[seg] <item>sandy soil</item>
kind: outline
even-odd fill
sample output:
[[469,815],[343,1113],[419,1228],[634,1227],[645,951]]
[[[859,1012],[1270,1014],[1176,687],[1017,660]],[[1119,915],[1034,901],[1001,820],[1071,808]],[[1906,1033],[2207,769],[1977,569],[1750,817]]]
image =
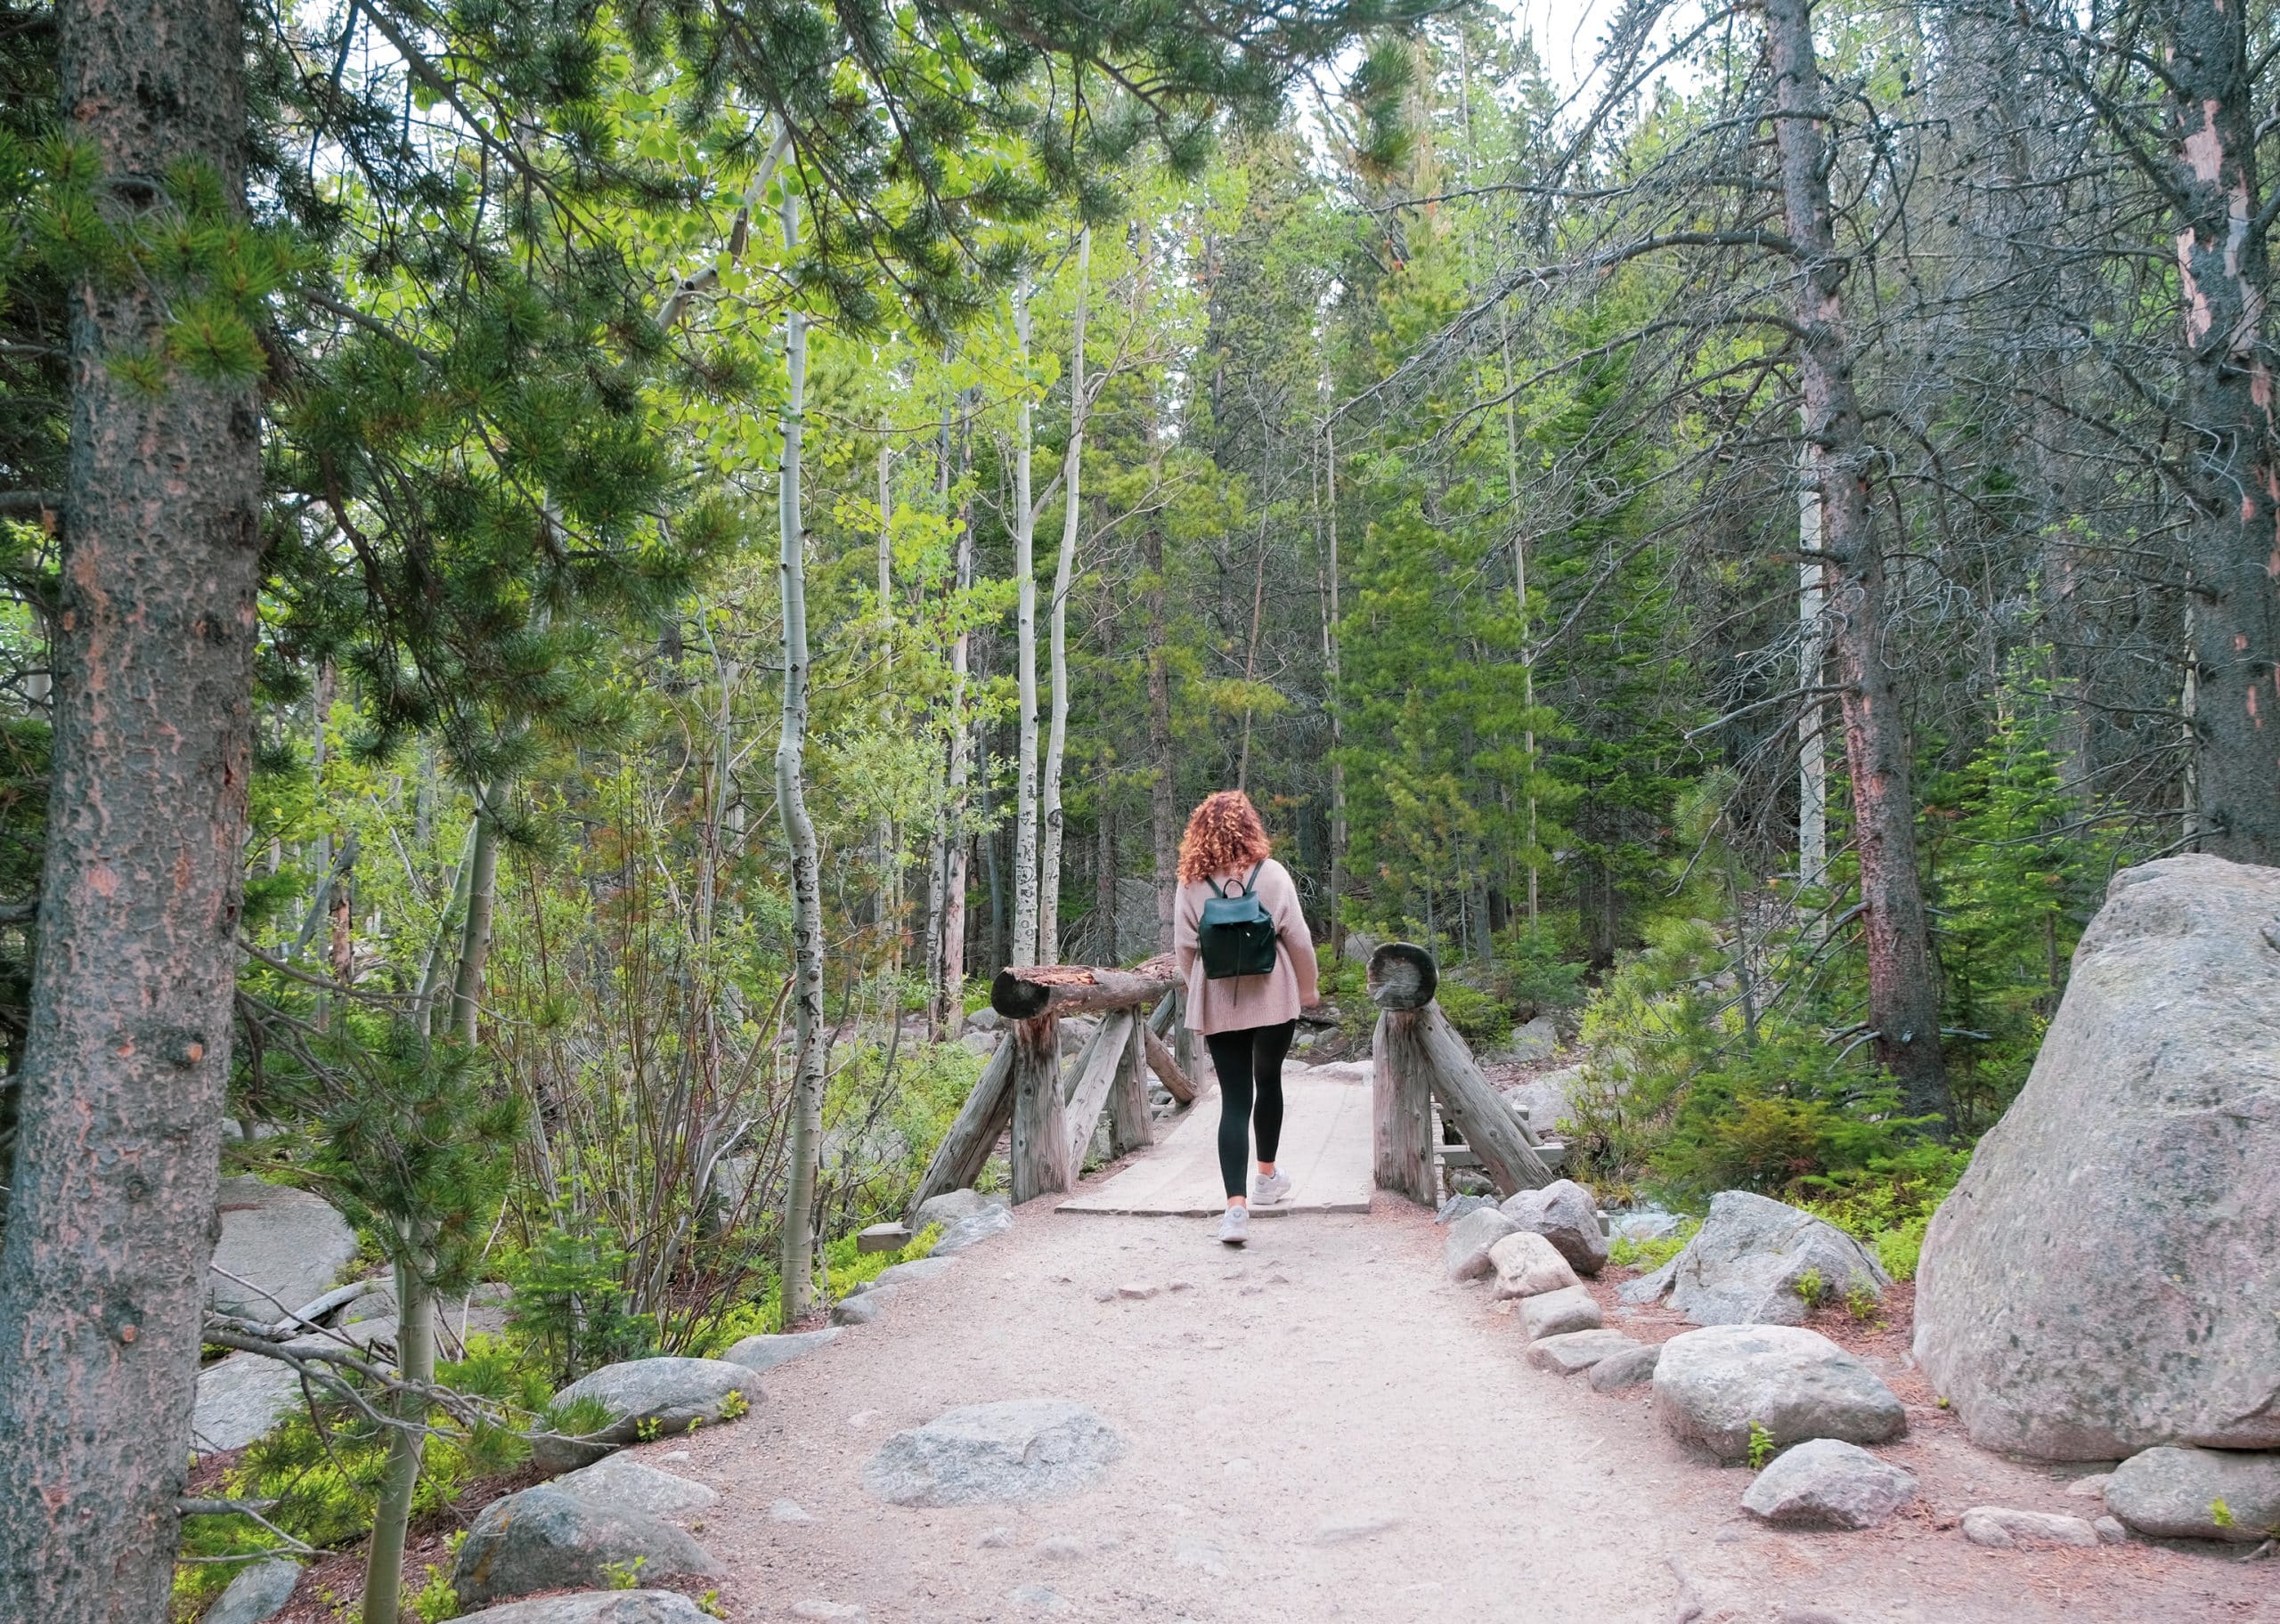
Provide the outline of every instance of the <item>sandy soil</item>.
[[[2054,1473],[1978,1452],[1909,1370],[1897,1330],[1848,1335],[1911,1404],[1910,1436],[1882,1452],[1918,1474],[1924,1490],[1913,1511],[1875,1532],[1799,1534],[1765,1530],[1738,1509],[1747,1474],[1693,1461],[1659,1431],[1643,1392],[1616,1398],[1526,1365],[1519,1327],[1478,1287],[1446,1282],[1430,1217],[1388,1198],[1372,1214],[1262,1221],[1241,1254],[1213,1245],[1207,1223],[1023,1210],[1014,1231],[971,1253],[946,1277],[903,1290],[890,1317],[770,1376],[749,1419],[635,1452],[723,1492],[692,1528],[734,1570],[719,1599],[735,1620],[866,1617],[875,1624],[967,1624],[1057,1616],[1101,1621],[1522,1620],[1534,1624],[2118,1624],[2280,1620],[2280,1568],[2203,1550],[2135,1545],[2084,1552],[1988,1552],[1964,1543],[1955,1519],[1976,1503],[2094,1514]],[[1095,1489],[1058,1503],[928,1510],[884,1506],[860,1487],[861,1466],[888,1434],[963,1403],[1020,1397],[1070,1397],[1095,1405],[1129,1441],[1126,1455]],[[1654,1337],[1680,1328],[1649,1312],[1632,1323]],[[794,1501],[812,1521],[778,1520],[778,1500]],[[1126,1285],[1160,1288],[1141,1301],[1115,1295]]]

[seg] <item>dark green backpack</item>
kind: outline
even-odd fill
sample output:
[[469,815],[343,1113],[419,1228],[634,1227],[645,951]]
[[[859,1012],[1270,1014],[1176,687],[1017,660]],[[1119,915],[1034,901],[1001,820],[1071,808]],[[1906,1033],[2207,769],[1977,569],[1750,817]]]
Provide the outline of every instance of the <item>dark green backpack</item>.
[[1261,865],[1255,867],[1238,892],[1224,890],[1215,880],[1206,880],[1213,893],[1201,905],[1198,940],[1206,978],[1214,980],[1273,973],[1276,964],[1277,927],[1253,889]]

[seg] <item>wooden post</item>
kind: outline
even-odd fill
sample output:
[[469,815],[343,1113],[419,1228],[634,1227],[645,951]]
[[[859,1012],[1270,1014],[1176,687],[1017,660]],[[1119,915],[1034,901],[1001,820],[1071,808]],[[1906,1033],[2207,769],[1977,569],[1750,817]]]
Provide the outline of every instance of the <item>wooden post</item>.
[[1013,1053],[1012,1077],[1013,1110],[1010,1176],[1014,1201],[1017,1206],[1046,1194],[1066,1191],[1071,1184],[1068,1116],[1060,1079],[1057,1016],[1049,1008],[1045,1013],[1014,1023],[1006,1046]]
[[1176,1056],[1153,1028],[1144,1023],[1139,1029],[1146,1062],[1155,1072],[1177,1103],[1184,1107],[1193,1102],[1197,1092],[1194,1084],[1180,1066]]
[[958,1115],[933,1154],[914,1195],[910,1213],[914,1219],[918,1206],[936,1194],[973,1186],[981,1176],[998,1139],[1010,1125],[1012,1111],[1011,1080],[1015,1043],[1010,1030],[1000,1043]]
[[1422,1073],[1414,1068],[1396,1068],[1388,1027],[1392,1023],[1414,1019],[1409,1012],[1389,1011],[1380,1014],[1373,1037],[1373,1171],[1376,1188],[1399,1192],[1421,1205],[1433,1206],[1436,1195],[1430,1143],[1430,1090]]
[[1137,1011],[1125,1010],[1104,1014],[1093,1043],[1087,1050],[1088,1060],[1068,1092],[1067,1123],[1071,1169],[1081,1169],[1084,1154],[1122,1065]]
[[[1414,1092],[1421,1081],[1454,1119],[1502,1198],[1550,1183],[1555,1176],[1533,1149],[1534,1140],[1480,1071],[1462,1039],[1432,1001],[1438,976],[1429,953],[1412,943],[1388,943],[1372,955],[1367,974],[1371,997],[1383,1010],[1374,1044],[1381,1074]],[[1401,1102],[1402,1085],[1378,1099],[1384,1133],[1404,1133],[1413,1107]],[[1382,1173],[1396,1153],[1381,1141],[1377,1163]]]
[[1129,1032],[1123,1060],[1112,1086],[1109,1105],[1111,1116],[1112,1152],[1120,1157],[1155,1142],[1145,1081],[1147,1066],[1145,1040],[1150,1036],[1145,1021],[1135,1019]]

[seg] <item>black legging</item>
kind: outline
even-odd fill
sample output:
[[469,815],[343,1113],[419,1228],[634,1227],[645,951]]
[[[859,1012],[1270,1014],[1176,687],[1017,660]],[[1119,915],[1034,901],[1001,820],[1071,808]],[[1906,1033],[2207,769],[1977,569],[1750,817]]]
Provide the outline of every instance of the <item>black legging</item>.
[[1258,1160],[1270,1164],[1275,1160],[1283,1114],[1281,1070],[1294,1035],[1295,1020],[1275,1025],[1208,1035],[1206,1040],[1218,1079],[1222,1105],[1217,1140],[1218,1156],[1227,1196],[1245,1195],[1250,1129],[1255,1125]]

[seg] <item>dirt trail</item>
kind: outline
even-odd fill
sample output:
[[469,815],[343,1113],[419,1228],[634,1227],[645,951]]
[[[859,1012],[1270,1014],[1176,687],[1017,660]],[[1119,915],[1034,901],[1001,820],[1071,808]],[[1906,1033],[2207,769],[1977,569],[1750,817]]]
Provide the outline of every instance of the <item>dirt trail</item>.
[[[1981,1502],[2082,1513],[2053,1474],[1973,1451],[1935,1410],[1916,1410],[1910,1441],[1882,1451],[1923,1478],[1918,1514],[1877,1532],[1801,1534],[1764,1530],[1738,1509],[1747,1474],[1691,1461],[1657,1428],[1642,1393],[1615,1399],[1527,1365],[1519,1328],[1474,1287],[1446,1282],[1430,1216],[1388,1198],[1372,1213],[1261,1219],[1247,1251],[1219,1248],[1203,1220],[1110,1217],[1025,1208],[1013,1231],[971,1252],[945,1277],[901,1290],[890,1315],[764,1378],[765,1399],[745,1421],[636,1453],[721,1490],[698,1537],[734,1571],[721,1596],[731,1619],[867,1618],[873,1624],[974,1624],[1054,1617],[1106,1621],[1526,1620],[1527,1624],[2141,1624],[2203,1619],[2280,1621],[2271,1565],[2139,1546],[2087,1552],[1990,1552],[1965,1545],[1952,1518]],[[965,1403],[1025,1397],[1071,1398],[1094,1405],[1128,1439],[1128,1450],[1095,1489],[1050,1504],[915,1510],[880,1503],[860,1486],[861,1466],[887,1435]],[[770,1505],[788,1498],[814,1520],[778,1521]],[[1142,1301],[1113,1295],[1123,1285],[1160,1288]]]

